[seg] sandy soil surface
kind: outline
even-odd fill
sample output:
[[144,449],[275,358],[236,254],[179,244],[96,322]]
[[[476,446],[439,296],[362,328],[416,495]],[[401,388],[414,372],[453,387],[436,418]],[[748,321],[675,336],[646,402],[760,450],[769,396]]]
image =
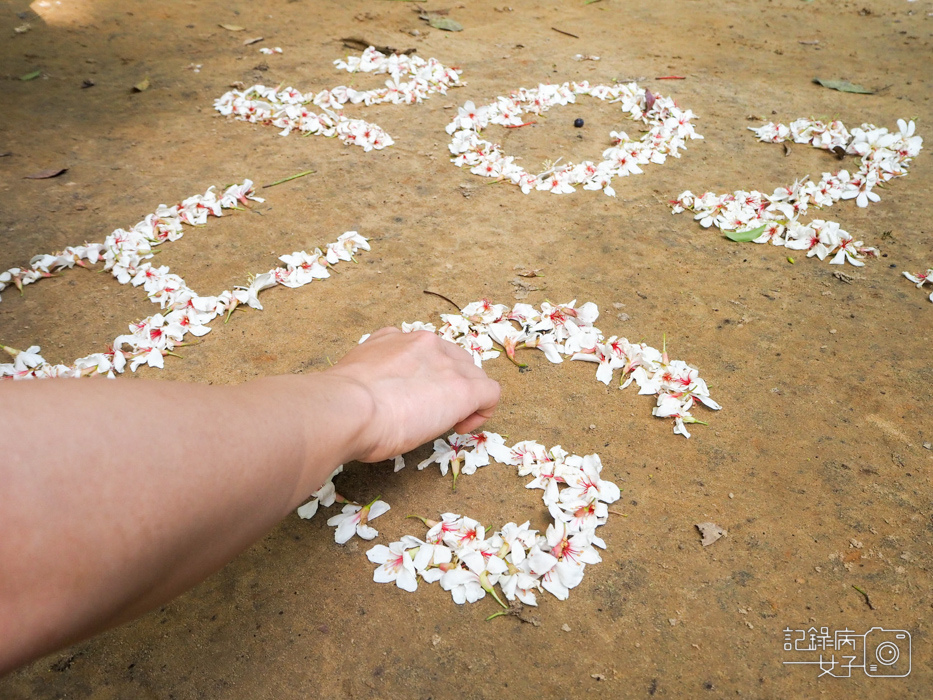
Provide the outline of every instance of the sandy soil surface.
[[[885,255],[841,281],[829,265],[770,246],[734,243],[670,210],[666,201],[685,190],[772,189],[837,167],[832,156],[806,146],[760,145],[746,126],[812,116],[888,126],[912,116],[930,144],[932,2],[895,0],[575,2],[473,2],[447,7],[465,29],[454,34],[428,28],[408,2],[51,0],[33,3],[0,1],[0,70],[4,91],[0,135],[0,199],[0,270],[132,224],[158,205],[247,177],[264,184],[310,168],[317,174],[266,190],[267,202],[188,233],[158,256],[197,290],[214,294],[276,264],[277,255],[326,243],[351,228],[373,239],[373,250],[333,279],[294,291],[278,287],[264,295],[265,312],[239,312],[162,371],[140,370],[149,379],[229,383],[273,373],[316,371],[376,327],[415,320],[434,321],[450,308],[424,289],[436,290],[463,304],[480,298],[514,304],[516,267],[542,269],[524,301],[592,301],[600,305],[602,330],[659,346],[699,368],[724,408],[685,440],[649,413],[654,399],[601,386],[587,363],[549,364],[535,353],[525,374],[503,360],[486,367],[503,384],[503,401],[489,429],[602,457],[607,475],[624,489],[620,510],[601,531],[609,548],[565,603],[543,595],[534,626],[515,618],[483,619],[497,608],[490,599],[460,608],[435,585],[411,594],[373,582],[364,542],[338,547],[323,519],[289,518],[258,544],[185,596],[135,622],[47,658],[0,680],[3,698],[712,697],[928,697],[933,683],[931,512],[930,322],[933,304],[900,274],[933,266],[929,241],[933,168],[927,151],[868,210],[843,201],[826,214]],[[581,190],[565,197],[493,184],[448,163],[446,125],[466,99],[481,105],[517,87],[584,78],[595,83],[630,77],[696,111],[704,141],[690,142],[683,158],[616,182],[617,198]],[[416,106],[353,110],[389,130],[397,145],[371,154],[322,138],[279,137],[274,129],[225,120],[211,106],[234,80],[315,90],[346,82],[332,67],[351,35],[462,67],[466,86]],[[42,346],[48,359],[64,361],[101,349],[130,322],[154,312],[144,295],[105,276],[77,270],[32,286],[22,298],[8,289],[0,305],[0,343]],[[385,543],[416,529],[403,515],[455,511],[496,522],[527,518],[542,528],[547,512],[510,469],[493,467],[463,479],[456,495],[436,471],[350,465],[339,489],[364,502],[381,493],[394,509],[377,522]],[[784,629],[868,630],[877,627],[911,632],[913,669],[907,678],[820,678],[817,666],[785,666]],[[607,105],[587,100],[553,111],[536,126],[494,135],[526,163],[599,157],[611,128],[630,126]],[[876,95],[843,94],[813,85],[813,77],[841,78],[879,89]],[[729,536],[704,549],[694,524],[719,523]],[[56,165],[69,170],[54,180],[25,180],[23,176]],[[148,76],[151,89],[134,95],[129,88]],[[284,47],[280,57],[258,54],[263,45]],[[601,55],[600,62],[574,62],[577,53]]]

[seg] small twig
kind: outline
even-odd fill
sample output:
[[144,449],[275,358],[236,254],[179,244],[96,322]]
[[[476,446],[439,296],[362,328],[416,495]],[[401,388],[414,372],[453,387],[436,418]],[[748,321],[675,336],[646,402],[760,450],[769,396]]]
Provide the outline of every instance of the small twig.
[[868,594],[864,590],[857,586],[853,584],[852,587],[854,589],[863,596],[866,603],[871,610],[875,610],[876,608],[872,603],[870,598]]
[[687,78],[684,76],[663,76],[655,78],[657,80],[684,80]]
[[552,30],[567,36],[575,38],[580,38],[578,35],[559,29],[555,27],[551,27]]
[[423,293],[441,298],[457,308],[458,311],[461,311],[462,307],[461,307],[453,301],[447,297],[439,293],[428,290],[423,290]]
[[288,182],[307,175],[315,173],[316,172],[312,170],[308,170],[282,179],[262,186],[263,188],[267,188]]

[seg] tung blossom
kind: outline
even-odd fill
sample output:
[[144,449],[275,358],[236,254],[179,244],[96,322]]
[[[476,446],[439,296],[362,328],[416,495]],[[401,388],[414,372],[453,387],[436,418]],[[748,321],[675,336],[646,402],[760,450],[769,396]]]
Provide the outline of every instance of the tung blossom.
[[698,196],[688,190],[671,202],[673,214],[690,210],[702,227],[717,227],[724,232],[762,231],[752,242],[767,243],[807,252],[807,257],[830,258],[830,264],[864,265],[864,258],[876,255],[878,251],[855,240],[835,222],[814,219],[808,223],[801,221],[811,207],[829,207],[841,200],[854,200],[857,206],[864,208],[871,203],[880,201],[879,188],[893,179],[906,175],[909,165],[922,149],[922,138],[915,135],[915,123],[898,120],[896,133],[867,123],[850,131],[838,120],[827,123],[815,120],[799,119],[787,126],[772,123],[750,128],[762,142],[780,143],[790,140],[824,150],[851,155],[861,159],[857,170],[853,172],[843,169],[833,173],[825,172],[817,183],[805,177],[788,187],[779,187],[770,195],[755,191],[738,191],[721,195],[708,192]]
[[[466,101],[446,129],[451,136],[450,151],[454,165],[469,168],[472,173],[517,185],[525,195],[534,190],[563,194],[573,193],[579,184],[588,190],[602,190],[607,196],[616,196],[611,184],[613,178],[643,173],[641,166],[651,163],[663,163],[668,156],[677,157],[688,140],[702,138],[691,125],[695,115],[689,110],[681,110],[671,99],[640,88],[634,83],[609,85],[591,85],[584,81],[560,84],[541,84],[534,88],[522,88],[481,108]],[[541,115],[553,107],[574,103],[580,95],[618,104],[627,116],[645,126],[647,132],[638,140],[631,139],[623,132],[610,132],[614,144],[605,150],[599,163],[585,162],[578,164],[546,164],[541,172],[533,173],[522,168],[513,156],[504,155],[500,146],[480,136],[491,125],[516,128],[529,125],[532,115]],[[584,57],[595,61],[599,57]]]
[[[388,76],[384,87],[363,91],[342,85],[312,93],[303,93],[291,87],[275,88],[262,85],[227,92],[214,101],[214,107],[220,114],[251,123],[267,124],[281,130],[279,135],[286,136],[294,131],[339,139],[346,144],[359,146],[365,151],[380,150],[394,144],[392,137],[378,125],[345,116],[341,110],[348,104],[417,104],[435,94],[446,94],[448,89],[462,85],[459,71],[443,66],[435,58],[424,59],[416,55],[385,55],[369,46],[361,55],[334,62],[336,68],[351,73],[369,73]],[[279,47],[259,49],[264,54],[283,53]]]
[[372,502],[365,506],[350,504],[345,505],[341,513],[328,519],[327,524],[336,527],[335,540],[338,544],[344,544],[356,535],[365,540],[371,540],[378,536],[378,531],[368,524],[372,520],[388,511],[390,506],[377,498]]
[[[211,186],[203,195],[194,195],[173,206],[159,205],[154,212],[129,229],[117,229],[102,242],[69,247],[58,253],[33,256],[30,269],[13,268],[0,273],[0,292],[10,285],[22,287],[59,271],[98,262],[121,283],[141,287],[161,311],[129,326],[129,332],[114,339],[110,350],[80,358],[71,365],[51,365],[42,358],[38,347],[31,348],[19,362],[0,364],[0,379],[78,377],[100,374],[112,377],[125,371],[126,367],[135,372],[140,367],[163,368],[165,356],[174,355],[188,333],[200,338],[210,331],[209,324],[219,315],[229,315],[242,304],[261,310],[259,292],[277,285],[295,287],[329,276],[326,256],[318,250],[311,254],[301,251],[280,258],[286,265],[255,276],[248,285],[225,291],[216,296],[200,296],[166,266],[154,266],[151,262],[157,246],[181,238],[186,227],[205,223],[209,217],[220,217],[225,209],[238,209],[251,201],[262,202],[254,193],[253,183],[248,180],[229,187],[218,195]],[[354,231],[345,233],[327,249],[340,261],[352,258],[356,251],[370,249],[367,240]]]

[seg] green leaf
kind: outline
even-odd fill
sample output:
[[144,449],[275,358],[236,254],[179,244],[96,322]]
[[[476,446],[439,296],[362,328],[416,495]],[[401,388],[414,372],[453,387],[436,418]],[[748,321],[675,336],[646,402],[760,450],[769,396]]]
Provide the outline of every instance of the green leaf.
[[754,229],[743,231],[728,231],[724,233],[726,237],[733,241],[740,242],[749,242],[760,236],[764,231],[767,226],[767,224]]
[[874,94],[875,91],[864,87],[860,85],[854,84],[847,80],[828,80],[814,77],[813,82],[827,88],[843,92],[862,94]]
[[459,23],[449,18],[433,16],[428,19],[429,26],[445,31],[458,32],[463,30],[463,26]]
[[42,72],[41,70],[37,70],[20,76],[19,80],[24,81],[30,81],[35,79],[41,76]]

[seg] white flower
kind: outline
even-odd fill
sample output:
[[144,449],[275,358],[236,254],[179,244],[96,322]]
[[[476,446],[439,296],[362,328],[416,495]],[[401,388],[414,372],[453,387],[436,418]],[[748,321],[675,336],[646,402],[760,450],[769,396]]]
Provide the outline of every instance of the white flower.
[[335,540],[338,544],[344,544],[352,538],[355,534],[366,540],[374,539],[378,535],[378,531],[371,527],[368,522],[389,510],[390,506],[384,502],[377,499],[365,506],[350,504],[345,505],[341,513],[328,519],[327,524],[336,527]]
[[367,551],[367,558],[372,562],[381,565],[374,570],[373,581],[380,583],[395,582],[398,588],[411,592],[417,591],[417,581],[414,564],[409,554],[404,548],[403,542],[394,542],[387,546],[379,544]]

